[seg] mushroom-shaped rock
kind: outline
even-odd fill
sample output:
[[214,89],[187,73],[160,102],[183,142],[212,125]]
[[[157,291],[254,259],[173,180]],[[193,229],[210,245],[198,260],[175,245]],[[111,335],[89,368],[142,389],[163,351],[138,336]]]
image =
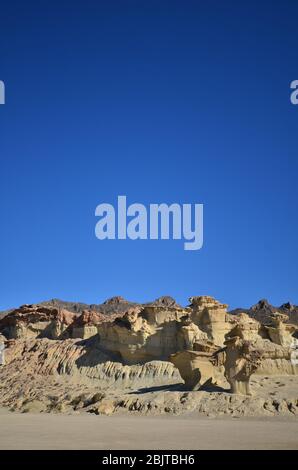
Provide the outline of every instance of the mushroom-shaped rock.
[[242,339],[238,336],[234,336],[228,338],[225,342],[226,349],[225,352],[225,376],[231,387],[232,393],[238,394],[251,395],[250,388],[250,378],[260,365],[263,351],[259,348],[251,341]]
[[170,360],[178,369],[181,376],[185,383],[185,387],[189,390],[198,390],[205,386],[214,384],[215,376],[214,364],[212,362],[212,354],[208,353],[186,350],[171,355]]

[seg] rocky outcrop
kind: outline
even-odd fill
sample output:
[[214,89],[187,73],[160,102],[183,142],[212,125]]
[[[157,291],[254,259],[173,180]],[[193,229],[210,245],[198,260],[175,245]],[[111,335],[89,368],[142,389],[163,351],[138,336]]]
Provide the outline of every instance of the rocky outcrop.
[[68,338],[72,336],[72,326],[75,319],[76,318],[74,314],[64,309],[59,309],[57,313],[51,321],[47,331],[46,329],[42,335],[42,336],[46,336],[53,339],[64,339]]
[[71,324],[74,318],[74,314],[65,310],[59,310],[55,308],[51,308],[37,305],[24,305],[13,311],[0,320],[0,330],[8,339],[44,337],[53,338],[59,337]]
[[231,325],[232,327],[228,335],[233,337],[237,336],[241,339],[251,341],[255,341],[259,338],[267,338],[266,331],[261,324],[261,323],[251,317],[245,313],[240,313],[231,320]]
[[197,350],[188,350],[184,351],[181,351],[170,356],[170,360],[178,369],[181,377],[184,381],[186,390],[199,390],[208,388],[212,390],[217,387],[222,387],[226,385],[222,372],[223,361],[224,357],[220,350],[215,351],[205,350],[195,351]]
[[182,308],[181,305],[179,305],[173,297],[169,296],[163,296],[158,298],[154,301],[143,305],[153,305],[157,307],[162,307],[166,308],[168,307],[181,309]]
[[156,340],[152,348],[150,344],[150,339],[156,332],[156,327],[150,324],[140,315],[138,311],[133,311],[127,313],[122,317],[115,320],[112,324],[104,323],[98,327],[99,338],[101,346],[104,350],[113,352],[122,361],[127,364],[134,364],[147,362],[156,359],[162,359],[161,348]]
[[[0,402],[6,404],[20,403],[15,409],[31,409],[51,410],[56,405],[46,397],[46,408],[40,405],[41,396],[36,389],[52,387],[49,395],[56,387],[69,391],[87,389],[95,395],[97,390],[125,390],[154,388],[161,390],[168,386],[168,393],[187,391],[233,394],[247,396],[258,389],[252,385],[257,377],[274,377],[282,375],[293,378],[298,374],[298,352],[297,327],[289,322],[289,316],[279,311],[272,311],[265,302],[254,310],[266,312],[265,317],[240,311],[231,314],[227,313],[227,306],[208,296],[190,297],[190,305],[181,308],[171,297],[162,297],[149,304],[133,304],[120,297],[113,298],[103,303],[105,310],[84,309],[79,315],[54,306],[34,305],[25,305],[15,310],[0,320],[0,333],[5,334],[5,362],[0,369],[0,390],[10,398]],[[152,403],[125,398],[125,408],[150,410],[160,408]],[[100,401],[97,411],[121,409],[120,401],[115,402],[111,399]],[[89,408],[91,396],[75,404],[69,401],[67,406]],[[273,412],[274,405],[270,402],[268,408]],[[28,403],[18,397],[25,395]],[[169,399],[167,407],[171,408]]]
[[[112,321],[126,313],[122,313],[117,312],[106,314],[90,310],[84,310],[79,316],[62,308],[50,307],[46,307],[42,305],[24,305],[19,308],[14,310],[4,317],[0,319],[0,330],[8,339],[45,337],[51,339],[81,338],[84,339],[97,335],[97,325],[106,322]],[[127,307],[128,311],[134,310],[139,307]]]
[[[286,318],[279,313],[274,313],[270,315],[272,326],[264,326],[255,320],[248,319],[241,314],[241,320],[237,322],[236,326],[228,333],[225,343],[225,375],[230,384],[233,393],[239,393],[250,394],[250,378],[252,374],[256,372],[270,374],[296,374],[298,370],[292,360],[293,348],[295,341],[292,336],[296,328],[289,325],[284,325],[283,322]],[[264,336],[268,332],[268,339]]]
[[6,365],[5,364],[5,346],[6,338],[2,335],[0,333],[0,366]]
[[8,340],[6,351],[6,378],[14,371],[20,370],[24,374],[35,374],[46,378],[50,376],[57,377],[68,377],[75,383],[89,385],[95,385],[99,390],[111,387],[128,388],[133,386],[142,387],[182,381],[178,372],[170,362],[157,361],[149,362],[142,365],[128,366],[116,361],[114,356],[105,352],[101,349],[97,339],[93,338],[86,341],[68,339],[63,341],[45,339],[16,340]]
[[191,317],[194,323],[203,331],[207,333],[209,339],[213,341],[216,345],[221,346],[223,345],[226,333],[232,328],[229,322],[229,317],[227,313],[227,305],[219,302],[212,297],[208,296],[199,296],[189,298],[190,303]]
[[251,395],[250,386],[250,381],[251,375],[260,367],[263,350],[257,347],[256,343],[251,341],[242,339],[237,336],[233,336],[228,338],[225,342],[225,360],[224,364],[225,370],[225,376],[231,387],[232,393],[238,394]]
[[247,309],[243,308],[238,308],[230,311],[229,314],[236,315],[242,312],[247,313],[250,317],[255,319],[265,326],[271,324],[271,318],[272,314],[276,313],[280,313],[286,315],[286,322],[291,323],[298,326],[298,306],[294,305],[289,302],[285,303],[278,307],[274,306],[269,303],[267,299],[261,299],[258,303]]
[[298,328],[294,325],[284,323],[289,320],[286,315],[279,312],[276,312],[271,315],[271,325],[265,327],[268,333],[269,338],[273,343],[278,344],[282,346],[291,346],[293,342],[293,333],[295,333]]
[[132,308],[136,308],[141,306],[142,305],[135,302],[133,302],[129,301],[120,296],[115,296],[96,306],[92,305],[90,305],[90,309],[95,310],[97,310],[106,315],[111,315],[109,314],[116,315],[114,314],[122,315],[128,311]]
[[203,338],[207,338],[207,334],[200,330],[199,327],[192,322],[189,312],[181,307],[172,306],[163,306],[151,304],[140,309],[136,309],[129,312],[121,318],[117,318],[112,324],[101,324],[98,328],[100,343],[104,349],[111,351],[119,355],[119,358],[127,364],[131,364],[142,363],[153,360],[167,360],[170,355],[180,349],[187,349],[192,342]]
[[[50,309],[65,310],[80,315],[85,310],[90,310],[101,313],[105,315],[114,314],[122,314],[126,312],[129,308],[134,307],[141,305],[141,304],[127,300],[120,296],[115,296],[108,299],[104,302],[99,304],[88,304],[81,302],[71,302],[63,300],[57,299],[46,300],[37,304],[31,305],[34,306],[46,307]],[[14,311],[16,309],[9,309],[0,313],[0,317],[8,314]]]
[[177,326],[178,326],[177,337],[177,346],[179,351],[188,350],[194,350],[194,344],[208,339],[208,334],[204,332],[192,321],[190,313],[181,317],[179,322]]
[[179,307],[173,299],[165,301],[148,304],[117,319],[111,324],[100,324],[98,330],[102,347],[119,355],[119,358],[128,364],[133,364],[158,359],[166,360],[172,354],[180,350],[192,349],[192,345],[197,341],[203,339],[208,339],[219,346],[223,345],[225,335],[232,327],[226,309],[226,305],[221,304],[211,297],[191,297],[191,305],[186,308]]
[[174,365],[168,362],[157,361],[135,366],[127,366],[113,361],[102,352],[94,341],[68,340],[62,341],[43,339],[32,340],[10,340],[7,351],[8,364],[0,369],[0,405],[7,407],[11,410],[31,413],[48,412],[60,413],[85,412],[108,415],[115,413],[145,414],[149,415],[195,413],[213,417],[218,416],[298,416],[297,377],[293,376],[279,377],[253,376],[251,380],[251,389],[253,396],[230,394],[226,386],[222,391],[202,390],[189,392],[180,386],[181,379]]
[[[296,374],[298,361],[298,341],[291,336],[296,330],[295,326],[283,323],[285,316],[279,313],[271,314],[272,326],[261,325],[261,323],[244,313],[240,313],[229,322],[231,328],[225,336],[224,349],[216,348],[215,343],[211,341],[211,347],[205,339],[189,341],[184,343],[184,350],[171,355],[170,359],[178,369],[187,389],[192,390],[199,390],[207,386],[217,386],[223,383],[221,376],[223,372],[230,385],[232,393],[250,395],[250,377],[257,371],[270,374]],[[188,319],[190,329],[192,324],[188,317],[183,317]],[[193,331],[192,332],[191,339],[193,339]],[[201,298],[198,303],[201,305]]]
[[80,338],[87,339],[97,334],[98,330],[98,325],[103,322],[107,320],[106,316],[101,313],[95,311],[89,310],[84,310],[80,316],[76,317],[72,324],[72,338]]

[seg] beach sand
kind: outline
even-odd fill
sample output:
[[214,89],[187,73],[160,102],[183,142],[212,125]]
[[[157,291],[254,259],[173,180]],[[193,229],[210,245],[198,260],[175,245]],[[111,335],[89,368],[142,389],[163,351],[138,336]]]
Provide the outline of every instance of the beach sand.
[[88,414],[61,415],[57,414],[29,414],[13,413],[1,408],[0,413],[0,449],[67,449],[71,450],[80,449],[149,449],[180,450],[226,449],[298,449],[298,420],[294,419],[277,417],[273,418],[209,418],[193,415],[152,417],[146,416],[99,416]]

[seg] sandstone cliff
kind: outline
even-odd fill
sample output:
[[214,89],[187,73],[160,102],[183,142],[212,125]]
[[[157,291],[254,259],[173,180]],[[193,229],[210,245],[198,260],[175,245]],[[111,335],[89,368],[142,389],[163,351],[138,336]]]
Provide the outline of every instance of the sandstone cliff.
[[[297,384],[298,368],[298,354],[297,325],[289,323],[289,316],[279,310],[269,309],[263,304],[256,309],[257,314],[240,311],[228,313],[226,305],[208,296],[191,297],[188,306],[182,307],[169,297],[163,297],[147,304],[132,304],[119,297],[107,301],[108,313],[87,308],[79,314],[51,305],[26,305],[14,310],[0,320],[0,332],[5,349],[5,360],[0,367],[0,403],[13,409],[49,411],[73,410],[81,408],[94,412],[113,412],[120,410],[147,412],[184,412],[190,408],[202,412],[228,406],[230,393],[245,397],[255,393],[260,394],[261,387],[272,383],[270,377],[289,377],[285,381]],[[265,395],[260,398],[258,412],[262,414],[286,412],[296,413],[295,395],[279,395],[281,400],[291,399],[288,405],[277,405]],[[243,411],[245,402],[253,410],[253,403],[241,398],[234,400],[236,408]],[[101,398],[93,398],[99,393]],[[147,392],[150,399],[146,400]]]

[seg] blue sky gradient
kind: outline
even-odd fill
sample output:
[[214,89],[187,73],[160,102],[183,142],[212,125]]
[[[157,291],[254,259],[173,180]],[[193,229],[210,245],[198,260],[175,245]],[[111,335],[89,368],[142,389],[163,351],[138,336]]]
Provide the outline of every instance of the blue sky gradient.
[[[276,305],[288,301],[298,304],[297,207],[298,195],[297,172],[298,107],[290,103],[290,82],[298,78],[297,3],[292,1],[125,1],[62,1],[56,2],[24,1],[1,1],[0,28],[0,78],[6,84],[6,104],[0,107],[1,222],[0,241],[0,309],[55,297],[97,304],[114,295],[122,295],[130,300],[147,301],[162,295],[171,295],[184,305],[190,295],[212,295],[234,307],[251,305],[264,296]],[[127,195],[128,203],[204,203],[204,247],[198,251],[184,251],[182,241],[98,241],[94,235],[96,206],[103,202],[116,203],[117,195]]]

